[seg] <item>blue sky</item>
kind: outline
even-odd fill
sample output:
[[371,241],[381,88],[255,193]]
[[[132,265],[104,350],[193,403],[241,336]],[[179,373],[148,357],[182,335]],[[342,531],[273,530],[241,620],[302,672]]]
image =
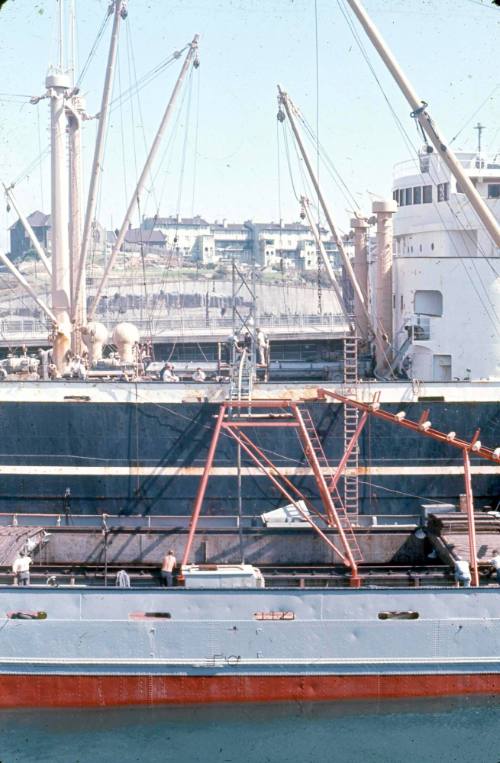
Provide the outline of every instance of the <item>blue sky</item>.
[[[276,83],[284,85],[318,135],[327,153],[361,209],[369,213],[372,196],[391,196],[392,165],[411,156],[375,79],[362,56],[337,0],[129,0],[129,16],[121,31],[119,72],[114,95],[158,64],[200,32],[200,67],[190,80],[141,205],[141,214],[200,214],[210,219],[297,220],[299,209],[291,183],[282,133],[277,137]],[[472,126],[479,120],[487,126],[482,139],[487,150],[500,151],[500,81],[498,63],[500,12],[487,0],[365,0],[365,5],[420,96],[430,103],[430,111],[448,140],[461,131],[453,146],[470,150],[478,137]],[[48,64],[56,61],[56,32],[58,7],[56,0],[8,0],[0,12],[0,43],[3,64],[0,103],[0,180],[9,183],[19,177],[48,143],[48,101],[29,106],[25,95],[42,94]],[[108,227],[119,227],[145,154],[145,144],[151,141],[180,67],[177,63],[112,113],[98,217]],[[108,0],[76,0],[79,62],[83,65],[105,15]],[[49,167],[47,159],[18,182],[15,193],[26,212],[38,208],[49,211]],[[354,20],[380,84],[415,145],[420,144],[407,104]],[[110,29],[110,22],[82,84],[89,114],[98,112]],[[354,202],[340,190],[324,167],[320,171],[325,194],[342,228],[346,228]],[[85,168],[88,177],[96,122],[88,122],[85,129]],[[7,246],[5,230],[16,218],[0,206],[0,245]],[[297,193],[305,190],[291,144],[290,161]]]

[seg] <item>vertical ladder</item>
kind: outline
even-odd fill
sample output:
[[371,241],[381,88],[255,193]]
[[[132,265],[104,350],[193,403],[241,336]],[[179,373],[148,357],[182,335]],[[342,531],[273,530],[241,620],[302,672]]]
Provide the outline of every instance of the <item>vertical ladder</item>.
[[326,456],[310,413],[305,407],[300,409],[305,428],[307,432],[319,464],[325,477],[340,523],[349,544],[353,557],[356,562],[363,562],[363,557],[353,530],[350,516],[346,510],[345,505],[337,488],[332,485],[334,471]]
[[[359,510],[359,487],[358,480],[359,448],[357,443],[349,456],[346,466],[346,471],[344,477],[344,501],[345,509],[351,520],[356,524],[358,520]],[[358,368],[358,340],[356,336],[344,337],[343,349],[344,353],[344,384],[346,396],[357,398]],[[344,448],[345,451],[357,428],[359,421],[359,414],[358,409],[352,406],[344,405]]]
[[[239,401],[250,401],[252,396],[253,376],[252,369],[252,365],[249,359],[247,350],[243,349],[240,356],[237,356],[231,359],[231,366],[230,387],[229,396],[230,400]],[[237,354],[233,349],[235,356]]]

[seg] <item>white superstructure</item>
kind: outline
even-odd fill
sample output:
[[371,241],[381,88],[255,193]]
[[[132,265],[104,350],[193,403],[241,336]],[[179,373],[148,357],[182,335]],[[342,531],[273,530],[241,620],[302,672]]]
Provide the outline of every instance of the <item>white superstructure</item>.
[[[418,161],[396,165],[393,196],[399,208],[394,217],[393,320],[394,343],[396,351],[408,344],[399,360],[410,377],[428,381],[451,381],[457,379],[500,379],[500,254],[449,170],[437,154],[423,152]],[[500,219],[500,161],[488,160],[476,153],[461,153],[456,156],[496,219]]]

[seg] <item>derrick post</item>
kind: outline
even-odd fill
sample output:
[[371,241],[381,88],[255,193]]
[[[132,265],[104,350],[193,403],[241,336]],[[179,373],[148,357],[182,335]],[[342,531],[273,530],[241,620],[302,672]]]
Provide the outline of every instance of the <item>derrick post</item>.
[[472,584],[477,587],[479,584],[479,579],[477,559],[476,538],[475,529],[474,510],[472,486],[471,480],[470,461],[469,452],[463,449],[464,477],[466,501],[466,505],[468,520],[469,550],[471,572],[472,576]]
[[220,408],[212,438],[203,473],[197,492],[190,523],[188,537],[181,564],[183,566],[188,563],[189,556],[203,502],[207,484],[214,458],[215,453],[219,438],[222,425],[226,410],[226,405],[222,404]]

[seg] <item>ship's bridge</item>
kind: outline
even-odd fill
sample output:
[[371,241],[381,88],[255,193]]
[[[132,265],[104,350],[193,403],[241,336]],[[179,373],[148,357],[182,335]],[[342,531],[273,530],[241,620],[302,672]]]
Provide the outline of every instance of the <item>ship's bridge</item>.
[[[445,380],[473,378],[498,378],[500,352],[496,316],[500,310],[500,280],[497,275],[499,251],[484,228],[459,185],[438,154],[421,153],[416,160],[397,164],[394,171],[393,195],[398,205],[394,220],[393,309],[393,330],[398,351],[408,346],[406,361],[414,377],[425,380]],[[500,220],[500,163],[471,152],[458,154],[458,160],[496,218]]]
[[[498,256],[498,252],[478,220],[459,184],[451,174],[448,168],[437,154],[420,153],[418,159],[398,163],[394,168],[393,197],[399,206],[394,219],[395,256],[459,257]],[[471,152],[458,154],[457,158],[497,219],[500,219],[500,163]]]

